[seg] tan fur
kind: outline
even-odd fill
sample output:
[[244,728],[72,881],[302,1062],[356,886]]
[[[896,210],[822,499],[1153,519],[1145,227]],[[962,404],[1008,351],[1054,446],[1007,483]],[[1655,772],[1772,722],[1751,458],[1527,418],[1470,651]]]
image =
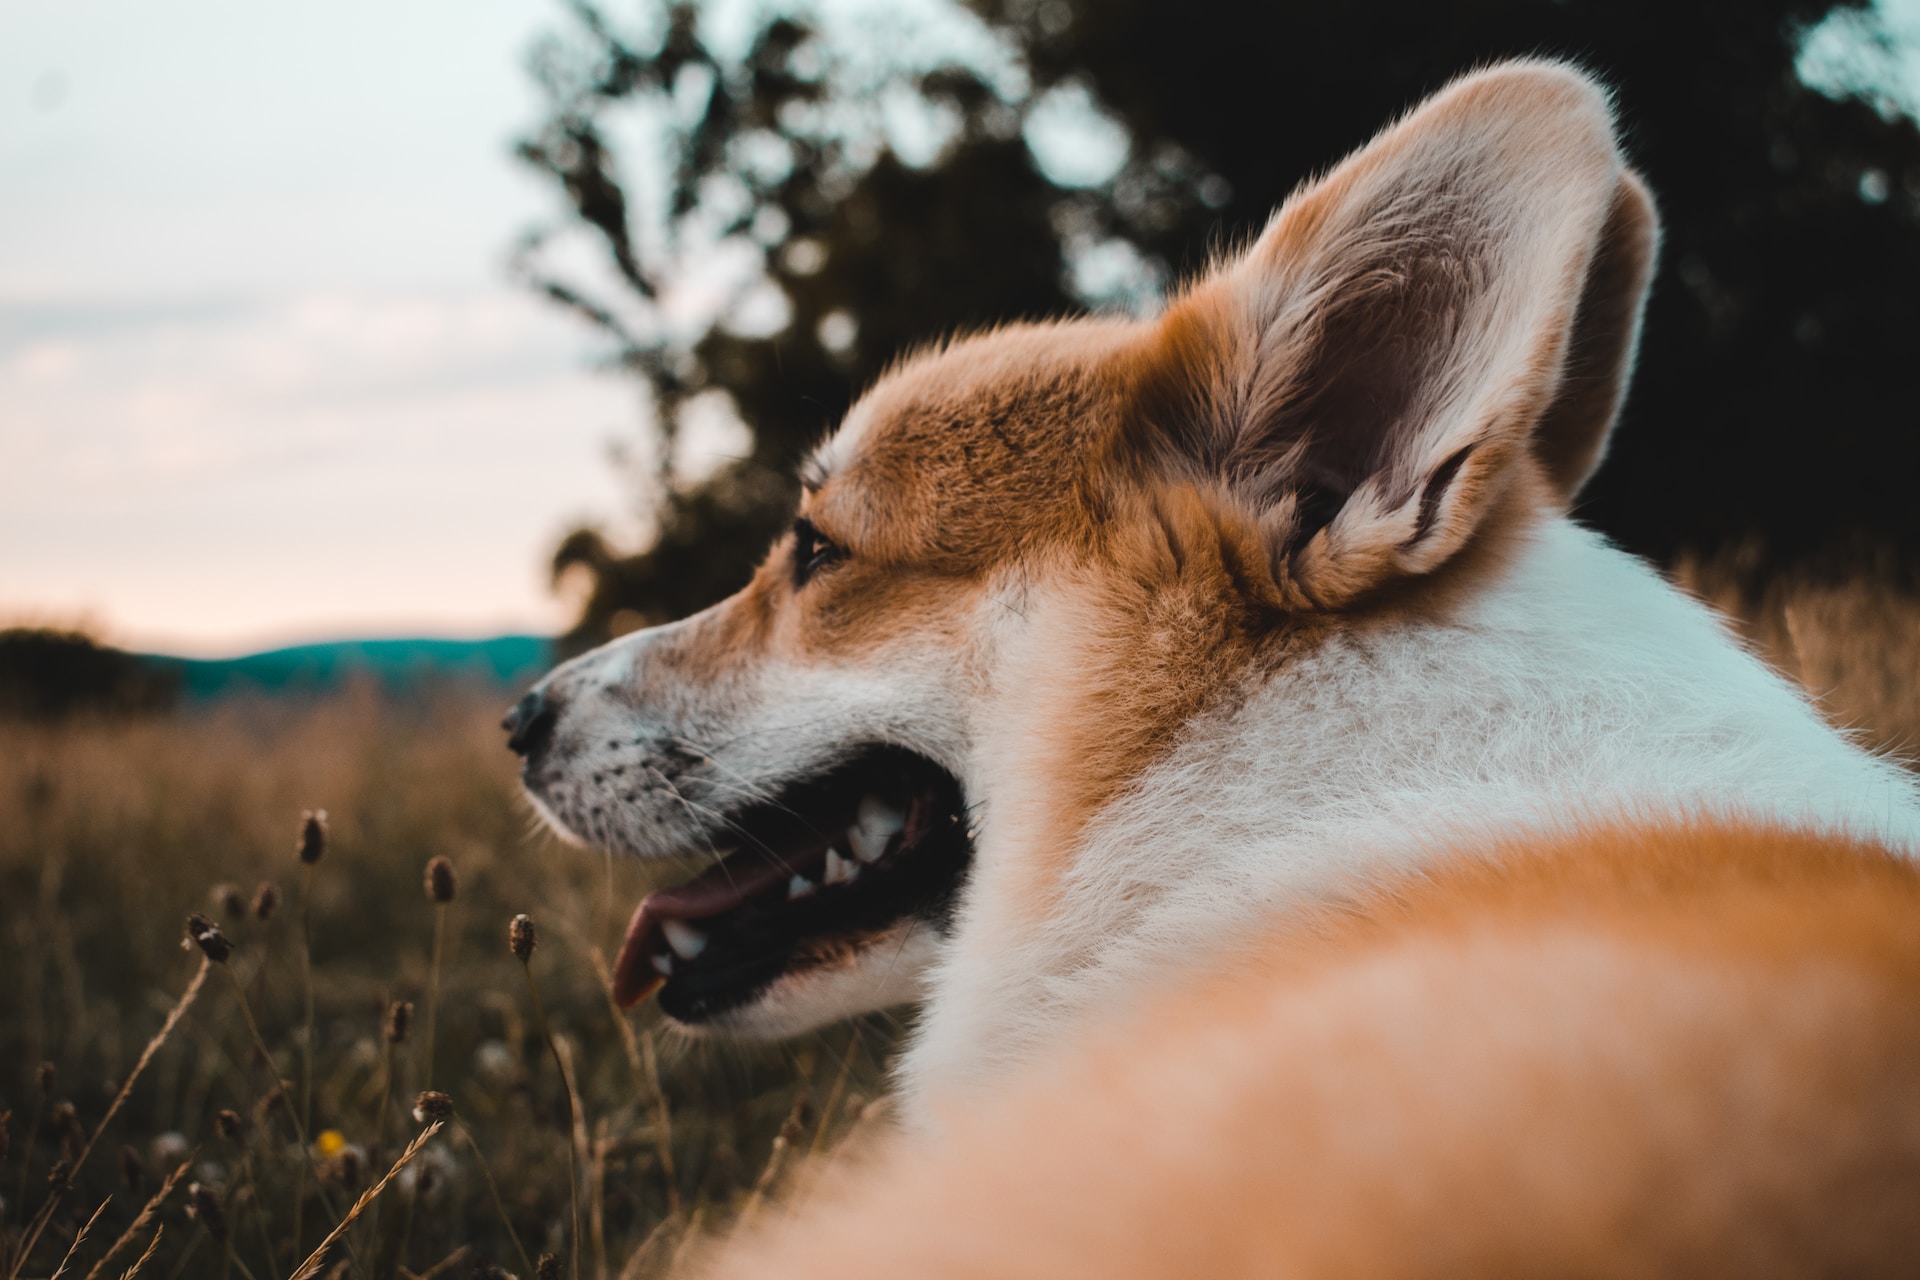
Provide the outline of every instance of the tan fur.
[[[862,713],[820,751],[883,742],[920,751],[960,779],[983,816],[952,937],[934,948],[932,1003],[903,1072],[926,1110],[951,1109],[714,1264],[722,1277],[1308,1276],[1905,1274],[1920,1245],[1920,875],[1879,848],[1762,825],[1650,819],[1456,848],[1423,874],[1350,887],[1335,907],[1266,916],[1266,903],[1314,901],[1324,882],[1267,874],[1291,856],[1323,868],[1400,868],[1374,825],[1328,823],[1290,846],[1242,841],[1201,806],[1227,789],[1146,790],[1157,764],[1228,774],[1262,744],[1219,725],[1328,654],[1351,679],[1295,690],[1257,726],[1283,738],[1330,704],[1334,749],[1424,727],[1363,697],[1394,636],[1444,631],[1539,549],[1601,457],[1628,375],[1658,230],[1650,198],[1620,157],[1605,94],[1570,68],[1526,62],[1494,68],[1452,85],[1288,202],[1252,246],[1192,283],[1158,320],[1015,325],[914,356],[865,395],[808,474],[802,514],[843,553],[797,587],[792,542],[780,543],[745,591],[705,614],[575,661],[552,685],[645,746],[721,726],[777,737],[785,683],[807,684],[816,722],[844,702]],[[1391,835],[1425,856],[1445,831],[1497,831],[1581,804],[1581,753],[1614,751],[1627,674],[1589,708],[1502,704],[1513,681],[1464,682],[1452,713],[1540,718],[1548,776],[1507,796],[1471,771],[1489,737],[1465,734],[1459,813],[1425,791],[1425,761],[1297,774],[1335,801],[1412,785],[1432,823]],[[1593,813],[1691,812],[1775,797],[1745,773],[1762,753],[1737,736],[1694,790],[1668,794],[1609,760],[1621,794],[1595,793]],[[1844,752],[1808,711],[1730,650],[1679,671],[1721,673],[1731,699],[1777,696],[1801,750]],[[1199,831],[1164,877],[1140,809],[1185,794]],[[1900,790],[1862,759],[1830,773],[1824,812],[1842,830],[1856,795]],[[857,1012],[843,990],[805,1006],[809,973],[796,969],[748,1012],[784,1033],[783,1006]],[[904,948],[906,925],[822,946],[817,966],[857,975],[876,947]],[[1126,920],[1183,875],[1207,892],[1164,933]],[[1312,800],[1230,803],[1223,816],[1276,825]],[[1643,736],[1680,763],[1727,720],[1702,717],[1697,733]],[[556,771],[544,780],[590,819],[603,795]],[[1446,692],[1452,671],[1415,663],[1399,679]],[[1269,754],[1245,795],[1307,756]],[[1532,652],[1526,614],[1504,662],[1525,670]],[[1725,643],[1705,619],[1656,634]],[[1541,612],[1574,609],[1562,574]],[[1164,958],[1157,991],[1126,985]],[[777,785],[808,762],[760,766]]]
[[[999,572],[1011,567],[1078,593],[1057,652],[1018,680],[1034,692],[1032,724],[1058,745],[1032,837],[1029,900],[1038,908],[1084,826],[1242,672],[1285,662],[1336,627],[1438,612],[1498,572],[1517,534],[1565,503],[1598,458],[1630,358],[1654,237],[1652,207],[1617,155],[1606,105],[1590,82],[1564,68],[1532,64],[1462,81],[1287,203],[1252,249],[1199,280],[1153,324],[1097,321],[1011,326],[908,359],[866,395],[810,480],[801,512],[850,555],[796,594],[788,544],[777,545],[751,585],[653,656],[650,677],[716,684],[767,662],[821,663],[870,656],[901,637],[962,637]],[[1307,491],[1330,476],[1344,505],[1323,529],[1302,524]]]
[[[1355,890],[1341,911],[1276,920],[1266,941],[1197,979],[1169,956],[1170,990],[1043,1068],[985,1114],[947,1114],[935,1145],[886,1152],[791,1223],[735,1248],[715,1270],[726,1277],[1605,1274],[1897,1274],[1920,1236],[1920,879],[1880,850],[1760,827],[1677,825],[1593,829],[1540,845],[1466,849],[1428,875]],[[1051,748],[995,819],[1020,829],[1024,856],[995,885],[1006,942],[1044,917],[1082,828],[1247,672],[1280,667],[1339,632],[1446,610],[1492,576],[1537,513],[1563,508],[1598,463],[1626,378],[1657,234],[1645,188],[1619,164],[1606,111],[1584,80],[1533,68],[1460,85],[1290,202],[1249,252],[1193,286],[1155,326],[1009,330],[913,364],[876,391],[846,468],[820,486],[813,518],[917,570],[937,558],[951,578],[984,582],[999,562],[1043,563],[1059,600],[1011,681],[1029,692],[1014,728]],[[1333,486],[1333,518],[1310,514],[1314,486]]]
[[1262,947],[1147,1000],[1139,1015],[1088,1040],[984,1114],[949,1114],[945,1138],[877,1153],[860,1172],[815,1191],[797,1218],[732,1248],[707,1274],[733,1278],[1025,1277],[1593,1275],[1908,1275],[1920,1245],[1920,875],[1879,848],[1736,824],[1606,828],[1532,846],[1475,850],[1420,876],[1356,891],[1344,908],[1277,928]]

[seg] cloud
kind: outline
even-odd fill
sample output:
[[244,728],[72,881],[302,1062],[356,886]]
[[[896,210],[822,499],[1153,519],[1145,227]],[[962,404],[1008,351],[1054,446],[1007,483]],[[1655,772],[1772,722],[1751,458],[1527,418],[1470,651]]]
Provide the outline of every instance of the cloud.
[[396,292],[310,291],[257,300],[139,308],[9,308],[0,315],[0,552],[9,563],[0,610],[67,608],[103,616],[121,631],[204,646],[226,636],[339,630],[343,625],[438,630],[560,623],[539,571],[544,552],[571,518],[613,515],[625,500],[606,461],[607,441],[634,431],[637,397],[631,385],[585,368],[579,329],[503,285],[492,289]]

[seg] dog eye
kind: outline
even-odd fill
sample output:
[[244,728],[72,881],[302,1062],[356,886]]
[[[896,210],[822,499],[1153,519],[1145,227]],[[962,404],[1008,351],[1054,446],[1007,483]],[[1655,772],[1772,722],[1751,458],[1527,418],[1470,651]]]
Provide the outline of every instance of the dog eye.
[[803,517],[796,520],[793,528],[794,542],[793,576],[795,589],[803,587],[818,570],[831,563],[845,557],[846,551],[820,533],[810,520]]

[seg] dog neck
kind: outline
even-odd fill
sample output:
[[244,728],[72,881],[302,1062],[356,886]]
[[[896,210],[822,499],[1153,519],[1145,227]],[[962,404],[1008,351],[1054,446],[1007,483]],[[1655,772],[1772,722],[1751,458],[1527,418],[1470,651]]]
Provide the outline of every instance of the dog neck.
[[[1047,762],[1084,758],[1035,721],[1058,713],[1044,691],[1012,681],[985,705],[968,791],[981,802],[981,836],[972,880],[900,1076],[909,1115],[928,1123],[936,1108],[1000,1078],[1085,1017],[1131,1006],[1143,985],[1165,981],[1171,967],[1228,963],[1236,939],[1278,915],[1337,897],[1341,885],[1466,844],[1611,820],[1736,814],[1920,847],[1920,803],[1910,776],[1834,734],[1802,696],[1737,642],[1717,616],[1593,533],[1555,516],[1532,527],[1503,573],[1445,615],[1328,632],[1311,649],[1223,691],[1060,849],[1058,778]],[[1036,646],[1060,654],[1064,629],[1043,616],[1069,600],[1026,599]]]

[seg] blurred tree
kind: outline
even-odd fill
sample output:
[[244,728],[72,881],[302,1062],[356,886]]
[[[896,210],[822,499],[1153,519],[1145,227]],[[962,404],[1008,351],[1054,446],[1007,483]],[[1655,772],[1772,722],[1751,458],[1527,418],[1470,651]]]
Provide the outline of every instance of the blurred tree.
[[81,632],[26,627],[0,629],[0,716],[49,721],[82,712],[127,715],[157,712],[172,708],[180,692],[177,673],[147,659],[102,645]]
[[[572,29],[539,48],[534,68],[548,96],[547,118],[520,153],[566,191],[572,218],[528,237],[517,260],[531,282],[611,336],[619,363],[645,379],[661,446],[642,481],[655,528],[638,554],[583,529],[561,545],[554,571],[586,570],[592,585],[571,645],[692,610],[736,587],[790,511],[792,462],[897,353],[960,328],[1089,305],[1134,303],[1255,229],[1291,189],[1458,72],[1504,55],[1571,56],[1616,85],[1631,152],[1659,195],[1667,234],[1634,394],[1611,457],[1588,492],[1582,515],[1635,550],[1657,557],[1760,539],[1773,559],[1802,557],[1860,537],[1920,546],[1920,430],[1915,430],[1920,309],[1920,131],[1885,99],[1809,87],[1799,70],[1807,35],[1837,13],[1867,55],[1877,32],[1861,0],[1378,0],[1342,5],[1176,0],[970,0],[967,14],[995,38],[934,60],[873,55],[885,34],[778,16],[727,42],[693,4],[647,3],[631,30],[579,0]],[[749,426],[746,454],[706,475],[675,470],[675,441],[700,415],[732,412]],[[1075,152],[1098,152],[1105,130],[1125,145],[1105,171],[1074,173]],[[909,162],[902,119],[936,140]],[[564,250],[584,230],[600,271]]]

